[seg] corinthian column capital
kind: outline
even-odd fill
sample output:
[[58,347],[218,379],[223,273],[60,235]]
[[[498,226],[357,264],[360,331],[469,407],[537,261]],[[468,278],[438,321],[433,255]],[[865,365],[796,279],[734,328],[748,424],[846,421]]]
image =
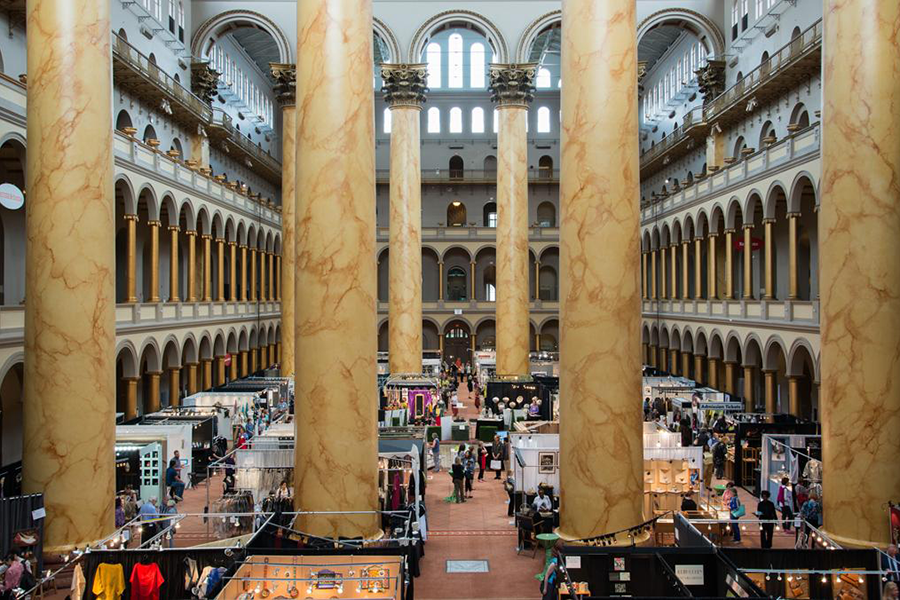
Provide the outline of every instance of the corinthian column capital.
[[291,106],[295,105],[296,91],[296,65],[288,63],[270,63],[269,65],[275,81],[274,91],[277,99],[282,106]]
[[490,85],[488,90],[491,94],[491,100],[501,106],[512,106],[527,107],[527,104],[533,100],[535,90],[534,83],[538,65],[534,63],[525,64],[490,64]]
[[426,101],[427,64],[393,64],[385,63],[380,66],[383,83],[382,91],[385,100],[391,108],[399,106],[421,108],[421,104]]

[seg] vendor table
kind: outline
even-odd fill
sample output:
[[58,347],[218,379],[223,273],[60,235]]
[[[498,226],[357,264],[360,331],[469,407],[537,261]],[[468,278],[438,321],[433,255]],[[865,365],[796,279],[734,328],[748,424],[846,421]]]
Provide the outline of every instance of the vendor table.
[[536,539],[541,543],[545,550],[545,561],[544,566],[541,572],[534,577],[539,581],[542,581],[548,565],[550,564],[552,556],[552,548],[559,539],[559,535],[552,533],[543,533],[536,536]]

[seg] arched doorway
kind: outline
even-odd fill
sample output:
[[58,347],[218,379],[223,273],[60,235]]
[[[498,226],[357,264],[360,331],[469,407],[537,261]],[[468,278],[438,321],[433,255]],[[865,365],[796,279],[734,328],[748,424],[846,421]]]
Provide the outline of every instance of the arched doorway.
[[466,225],[467,219],[467,213],[465,205],[459,201],[452,201],[447,209],[447,227],[461,227]]
[[[0,437],[0,466],[7,466],[21,461],[23,448],[23,400],[22,393],[24,381],[23,362],[18,362],[8,370],[0,384]],[[1,487],[0,492],[5,491]]]
[[449,177],[452,179],[462,179],[464,175],[464,161],[460,156],[456,155],[451,157],[449,161]]
[[556,209],[552,202],[546,201],[539,204],[537,208],[537,223],[539,227],[556,227]]
[[470,340],[471,330],[468,324],[462,321],[452,321],[445,327],[444,334],[444,348],[443,359],[449,363],[456,362],[457,358],[463,363],[469,362],[471,344]]
[[447,300],[451,302],[466,301],[468,289],[466,271],[460,267],[453,267],[448,270],[447,277]]

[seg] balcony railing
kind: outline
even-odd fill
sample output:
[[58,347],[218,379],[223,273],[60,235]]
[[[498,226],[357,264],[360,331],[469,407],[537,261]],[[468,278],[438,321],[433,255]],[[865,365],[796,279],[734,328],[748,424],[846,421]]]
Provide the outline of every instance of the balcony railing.
[[[681,128],[665,138],[641,155],[641,176],[645,177],[649,175],[648,169],[652,169],[654,162],[667,152],[689,139],[702,139],[706,134],[707,130],[706,123],[703,117],[703,108],[698,106],[686,113],[683,120]],[[687,151],[691,148],[683,148]]]
[[[719,117],[730,108],[744,99],[749,95],[757,92],[769,82],[778,78],[784,73],[808,58],[812,58],[816,55],[821,55],[823,24],[821,19],[772,55],[768,60],[746,75],[739,81],[704,107],[704,115],[706,120],[710,122]],[[818,60],[810,62],[821,62]]]
[[[139,87],[144,87],[144,82],[149,82],[168,99],[173,101],[193,116],[194,120],[204,123],[209,123],[212,117],[212,110],[210,106],[183,86],[177,81],[162,70],[147,57],[142,54],[124,39],[115,33],[111,33],[112,39],[113,57],[118,62],[118,66],[123,66],[137,75],[139,80],[133,82]],[[117,83],[126,84],[125,78],[120,71]],[[192,120],[185,115],[178,115],[183,122]],[[176,116],[176,107],[173,107],[173,116]]]
[[281,172],[282,166],[280,162],[244,136],[234,127],[232,118],[226,113],[219,109],[213,109],[211,124],[213,129],[212,133],[216,133],[217,128],[220,133],[219,138],[228,142],[249,156],[250,160],[255,160],[263,170],[263,175],[273,183],[280,185],[281,181]]
[[[493,227],[488,227],[472,225],[462,226],[441,227],[427,226],[422,227],[422,240],[427,242],[440,241],[456,242],[475,241],[491,241],[496,240],[497,229]],[[559,228],[554,226],[536,226],[532,224],[529,230],[529,242],[559,242]],[[382,243],[387,243],[389,238],[389,227],[377,227],[377,242]]]
[[786,323],[790,323],[792,327],[803,327],[814,331],[819,329],[819,300],[750,300],[700,299],[652,300],[642,299],[642,312],[645,317],[654,317],[680,319],[726,320],[731,323],[770,323],[774,326],[782,326]]
[[[421,174],[421,183],[426,184],[442,183],[454,184],[497,184],[497,170],[471,169],[422,169]],[[529,183],[543,183],[552,184],[559,183],[559,172],[552,169],[529,170],[528,177]],[[377,169],[376,173],[377,183],[389,183],[390,175],[389,169]]]

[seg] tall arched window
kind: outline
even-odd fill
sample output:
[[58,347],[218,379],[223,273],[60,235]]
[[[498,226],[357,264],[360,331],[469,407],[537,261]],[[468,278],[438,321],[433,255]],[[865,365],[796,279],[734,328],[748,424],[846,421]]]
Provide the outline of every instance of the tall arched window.
[[479,107],[474,107],[471,112],[471,129],[472,133],[484,133],[485,129],[484,122],[484,112],[483,108]]
[[462,109],[459,107],[451,107],[449,115],[449,133],[462,133],[463,129],[462,120]]
[[538,71],[536,79],[536,87],[540,89],[545,89],[551,87],[551,75],[550,71],[546,68],[541,67]]
[[383,133],[387,134],[391,133],[391,108],[385,108],[383,115]]
[[549,133],[551,128],[550,121],[550,108],[543,106],[538,108],[537,117],[537,127],[538,133]]
[[453,34],[449,36],[448,45],[448,86],[451,88],[463,88],[463,40],[461,34]]
[[470,48],[470,87],[475,88],[485,88],[485,49],[483,44],[479,43],[473,43]]
[[498,133],[499,113],[497,108],[493,109],[492,122],[492,128],[494,134]]
[[441,87],[441,48],[439,44],[435,43],[429,43],[426,49],[426,59],[428,71],[428,75],[427,84],[429,88],[436,89]]
[[428,109],[427,118],[427,129],[428,133],[440,133],[441,129],[440,120],[440,109],[436,107],[432,107]]

